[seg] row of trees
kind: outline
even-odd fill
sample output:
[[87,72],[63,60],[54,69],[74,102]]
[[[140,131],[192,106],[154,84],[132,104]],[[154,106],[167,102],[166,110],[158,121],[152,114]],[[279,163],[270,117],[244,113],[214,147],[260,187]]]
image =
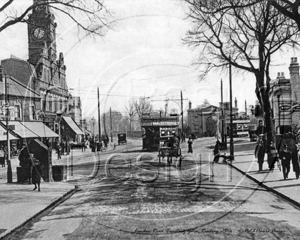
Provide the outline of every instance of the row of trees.
[[227,69],[230,63],[236,71],[245,71],[254,74],[256,81],[256,94],[259,101],[264,110],[264,116],[267,128],[267,138],[269,143],[275,136],[275,132],[271,117],[271,109],[269,100],[270,84],[271,80],[270,75],[270,69],[273,57],[276,52],[292,47],[296,47],[298,43],[300,24],[300,18],[299,13],[300,1],[278,0],[183,0],[189,5],[189,17],[193,23],[193,28],[188,32],[184,42],[199,52],[197,61],[202,71],[202,77],[205,77],[212,69]]
[[140,124],[141,122],[141,118],[144,112],[145,113],[149,113],[153,111],[153,107],[151,103],[146,97],[138,99],[130,99],[127,106],[125,106],[126,112],[126,119],[129,123],[129,131],[133,130],[132,129],[132,123],[138,121]]

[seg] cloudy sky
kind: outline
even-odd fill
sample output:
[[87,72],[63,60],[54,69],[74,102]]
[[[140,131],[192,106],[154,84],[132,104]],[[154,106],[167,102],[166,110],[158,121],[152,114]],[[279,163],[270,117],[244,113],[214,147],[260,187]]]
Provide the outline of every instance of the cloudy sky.
[[[179,108],[180,89],[182,90],[186,109],[189,101],[195,106],[200,105],[205,98],[212,104],[217,105],[220,100],[220,80],[223,79],[224,85],[224,101],[229,100],[228,85],[228,72],[213,72],[205,79],[199,79],[197,68],[192,65],[198,53],[193,51],[183,44],[182,40],[192,24],[186,18],[186,8],[180,0],[106,0],[107,7],[112,14],[113,28],[109,30],[103,38],[95,37],[82,38],[78,36],[77,28],[70,20],[63,16],[57,16],[57,50],[65,54],[65,63],[67,67],[67,82],[71,92],[75,95],[80,94],[83,102],[83,114],[90,117],[97,116],[97,87],[100,87],[101,101],[101,111],[107,111],[110,107],[114,110],[124,112],[130,98],[147,97],[157,110],[164,109],[165,99],[170,99],[168,108]],[[24,60],[28,60],[27,31],[27,24],[19,24],[1,33],[0,44],[0,59],[8,58],[12,54]],[[254,79],[252,75],[239,73],[233,75],[233,97],[238,98],[238,106],[243,111],[245,99],[249,105],[255,103],[254,85]],[[284,72],[289,78],[288,69],[291,57],[297,57],[297,52],[292,51],[274,57],[274,70],[271,77],[275,78],[278,72]],[[21,0],[19,4],[31,3],[31,0]]]

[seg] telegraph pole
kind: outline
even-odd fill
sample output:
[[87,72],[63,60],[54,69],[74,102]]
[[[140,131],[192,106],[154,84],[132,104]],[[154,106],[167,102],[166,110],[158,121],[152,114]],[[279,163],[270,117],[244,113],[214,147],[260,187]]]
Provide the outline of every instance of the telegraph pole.
[[107,135],[106,126],[106,122],[105,111],[103,114],[103,121],[104,129],[105,137]]
[[224,139],[224,111],[223,96],[223,82],[221,78],[221,132],[222,144],[222,148],[225,149],[228,147],[226,146],[225,148]]
[[98,129],[99,139],[98,139],[100,142],[101,134],[101,126],[100,111],[100,101],[99,86],[97,89],[98,103]]
[[112,120],[111,107],[110,108],[110,128],[111,138],[111,142],[113,142],[113,138],[112,129]]
[[233,122],[232,105],[232,69],[231,62],[229,62],[229,79],[230,95],[230,151],[231,161],[234,160],[234,153],[233,136]]

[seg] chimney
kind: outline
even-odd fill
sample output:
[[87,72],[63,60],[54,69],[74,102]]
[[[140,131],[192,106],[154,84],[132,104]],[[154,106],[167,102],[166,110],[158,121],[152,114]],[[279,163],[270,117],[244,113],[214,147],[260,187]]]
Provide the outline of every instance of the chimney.
[[299,64],[297,60],[297,57],[292,57],[291,60],[290,66],[289,68],[291,77],[294,73],[295,74],[299,75]]
[[284,72],[278,72],[277,79],[285,79],[285,77]]
[[190,100],[189,102],[189,110],[191,110],[192,106],[192,104]]

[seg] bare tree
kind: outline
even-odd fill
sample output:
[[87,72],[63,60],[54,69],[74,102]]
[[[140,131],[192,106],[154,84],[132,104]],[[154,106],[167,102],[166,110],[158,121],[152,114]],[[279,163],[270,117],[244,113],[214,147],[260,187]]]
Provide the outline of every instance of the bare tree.
[[16,24],[20,23],[24,23],[28,22],[28,18],[32,10],[43,7],[48,7],[69,17],[73,21],[75,22],[79,29],[84,30],[88,34],[94,34],[103,35],[103,27],[107,25],[106,21],[109,14],[103,3],[103,0],[91,0],[87,1],[79,0],[33,0],[31,4],[26,5],[26,7],[22,9],[15,5],[14,4],[18,1],[10,0],[6,0],[1,2],[0,9],[0,16],[2,20],[0,24],[0,32]]
[[136,113],[140,122],[141,122],[142,115],[146,113],[151,113],[153,111],[153,107],[150,101],[144,97],[145,98],[140,98],[140,99],[135,101],[134,104]]
[[135,105],[135,101],[134,99],[130,99],[127,106],[125,106],[126,112],[127,117],[129,121],[130,135],[132,131],[132,122],[136,120],[137,114]]
[[256,95],[264,109],[265,117],[267,128],[268,141],[274,138],[273,131],[273,125],[271,119],[271,111],[269,99],[270,81],[271,81],[269,73],[272,55],[284,46],[297,44],[295,37],[298,33],[298,29],[295,22],[280,13],[271,5],[269,1],[245,0],[221,0],[216,1],[184,0],[189,4],[190,8],[189,16],[192,20],[194,24],[194,28],[188,32],[185,42],[200,51],[197,63],[202,67],[204,76],[213,69],[218,68],[223,70],[228,68],[228,64],[231,64],[235,69],[249,72],[254,74],[256,79]]
[[[264,2],[268,1],[272,6],[276,8],[278,12],[279,12],[288,18],[292,19],[297,24],[299,31],[300,29],[300,1],[298,0],[253,0],[251,1],[240,1],[235,3],[237,4],[233,7],[237,9],[240,8],[245,8]],[[221,10],[225,10],[233,8],[232,7],[232,5],[227,3],[227,1],[217,0],[213,1],[207,0],[202,2],[207,6],[210,6],[210,10],[209,8],[204,9],[206,13],[215,13]],[[214,6],[221,6],[218,8],[211,8]],[[219,4],[222,3],[222,5]]]

